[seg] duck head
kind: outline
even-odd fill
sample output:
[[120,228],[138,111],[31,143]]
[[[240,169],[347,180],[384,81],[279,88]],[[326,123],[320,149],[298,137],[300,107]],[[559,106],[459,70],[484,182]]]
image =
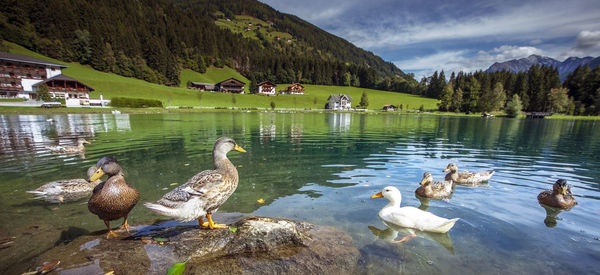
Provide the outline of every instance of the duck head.
[[447,171],[455,172],[459,169],[458,168],[456,164],[454,163],[449,163],[447,167],[442,171],[445,172],[449,172]]
[[218,159],[225,158],[227,153],[233,150],[241,152],[246,152],[243,148],[238,145],[237,144],[232,138],[226,137],[222,137],[216,140],[213,150],[213,154],[217,160]]
[[402,196],[400,192],[397,188],[392,186],[387,186],[389,187],[385,187],[382,191],[371,196],[371,198],[380,198],[382,197],[388,199],[392,204],[397,205],[395,204],[400,205],[401,200]]
[[560,194],[564,195],[571,194],[570,187],[567,183],[567,181],[563,179],[558,179],[553,186],[553,193],[556,194]]
[[420,183],[421,186],[425,186],[433,182],[433,177],[431,173],[429,172],[425,172],[423,175],[423,177]]
[[77,141],[78,145],[89,144],[91,143],[89,142],[83,138],[78,138]]
[[115,158],[111,157],[103,157],[97,162],[96,167],[97,167],[94,173],[90,178],[89,181],[92,182],[98,179],[104,175],[105,174],[106,174],[110,176],[116,175],[120,173],[122,173],[122,169]]

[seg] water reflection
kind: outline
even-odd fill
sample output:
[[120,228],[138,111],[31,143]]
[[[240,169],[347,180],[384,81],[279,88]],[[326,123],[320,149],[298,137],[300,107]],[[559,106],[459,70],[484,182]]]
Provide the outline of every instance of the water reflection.
[[[557,215],[564,211],[563,210],[558,208],[551,207],[540,204],[540,206],[544,208],[546,213],[546,217],[544,219],[544,223],[547,227],[552,228],[557,226],[557,221],[562,219],[558,217],[559,216]],[[567,210],[565,210],[565,211],[569,211]]]
[[350,130],[351,123],[352,119],[351,120],[352,116],[350,113],[339,113],[335,112],[333,113],[329,113],[329,127],[331,131],[336,132],[346,132]]
[[368,227],[372,234],[376,236],[380,239],[384,240],[391,243],[398,243],[403,238],[397,239],[401,233],[403,237],[414,235],[416,235],[416,237],[426,239],[437,243],[449,251],[449,252],[454,253],[454,247],[451,239],[448,233],[433,233],[410,229],[396,226],[396,225],[384,223],[386,227],[385,229],[380,229],[374,226],[370,225]]

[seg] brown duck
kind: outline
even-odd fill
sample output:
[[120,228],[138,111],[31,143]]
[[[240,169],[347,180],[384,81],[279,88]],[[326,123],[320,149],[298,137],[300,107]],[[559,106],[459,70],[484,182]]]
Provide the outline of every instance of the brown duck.
[[425,198],[442,199],[451,197],[453,190],[453,182],[451,179],[449,180],[435,182],[431,173],[428,172],[424,173],[422,181],[420,182],[420,186],[415,191],[415,195]]
[[[213,160],[215,169],[202,171],[194,176],[186,183],[178,187],[166,194],[159,200],[155,203],[145,203],[146,207],[163,215],[170,216],[182,221],[189,221],[197,219],[200,227],[207,227],[211,229],[220,228],[228,228],[223,224],[216,224],[212,219],[212,215],[229,197],[236,190],[238,183],[238,173],[236,168],[227,157],[227,153],[233,150],[241,152],[247,152],[237,144],[233,139],[226,137],[221,137],[215,143],[213,150]],[[208,219],[208,223],[203,221],[204,215]]]
[[569,209],[576,205],[577,203],[571,192],[570,187],[565,179],[558,179],[553,185],[553,191],[548,190],[540,193],[537,198],[539,203],[547,206],[564,209]]
[[88,202],[88,209],[94,214],[98,215],[99,218],[103,220],[107,227],[108,231],[106,238],[116,237],[119,235],[110,229],[110,221],[119,219],[123,217],[124,221],[121,228],[129,232],[129,226],[127,222],[127,217],[129,213],[139,200],[139,194],[137,190],[126,183],[122,173],[122,168],[113,157],[102,157],[95,166],[99,167],[89,181],[93,181],[106,174],[110,177],[106,181],[99,184],[94,188],[93,193]]

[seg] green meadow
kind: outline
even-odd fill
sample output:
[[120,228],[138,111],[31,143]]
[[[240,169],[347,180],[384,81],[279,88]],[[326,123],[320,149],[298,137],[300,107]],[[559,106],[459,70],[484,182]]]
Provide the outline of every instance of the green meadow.
[[[190,81],[216,83],[231,77],[241,80],[249,84],[249,80],[230,68],[209,68],[206,73],[202,74],[189,70],[183,70],[180,77],[181,81],[180,87],[171,87],[147,82],[142,80],[120,76],[115,74],[96,71],[89,66],[76,63],[67,63],[52,59],[28,50],[15,44],[4,42],[10,46],[10,52],[38,58],[69,66],[62,72],[92,87],[96,90],[90,94],[91,98],[99,98],[101,94],[104,98],[123,97],[155,99],[162,101],[164,106],[201,107],[271,108],[271,102],[275,103],[275,108],[322,109],[327,102],[327,98],[332,94],[347,94],[353,98],[352,105],[357,106],[363,92],[367,93],[369,103],[368,110],[380,110],[385,104],[402,105],[404,110],[417,110],[422,104],[425,110],[437,110],[437,100],[408,94],[352,87],[313,85],[305,85],[305,95],[290,95],[268,96],[249,94],[230,94],[210,92],[202,92],[185,88],[186,83]],[[285,89],[288,84],[278,84],[277,90]]]

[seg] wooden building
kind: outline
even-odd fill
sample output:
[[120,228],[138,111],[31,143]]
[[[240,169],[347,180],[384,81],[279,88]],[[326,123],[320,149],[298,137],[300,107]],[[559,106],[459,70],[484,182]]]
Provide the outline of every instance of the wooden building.
[[282,90],[278,93],[283,94],[295,94],[300,95],[304,94],[305,89],[304,86],[299,83],[294,83],[290,85],[284,90]]
[[384,105],[382,109],[382,110],[392,112],[397,110],[396,106],[395,106],[391,104],[386,104],[388,105]]
[[66,66],[31,57],[8,53],[4,52],[0,52],[0,98],[16,98],[35,99],[36,95],[32,87],[36,84],[51,78],[61,75],[61,69],[66,68]]
[[343,94],[333,94],[335,95],[330,95],[328,99],[328,103],[326,105],[326,109],[337,110],[347,110],[351,109],[351,103],[352,99],[350,96]]
[[76,99],[89,99],[89,93],[95,89],[74,79],[65,75],[59,75],[40,82],[33,85],[33,92],[36,93],[40,85],[45,84],[48,88],[50,94],[53,98]]
[[258,90],[258,94],[268,95],[271,96],[275,96],[276,94],[276,88],[275,90],[276,84],[273,83],[269,81],[264,81],[258,84],[257,83]]
[[189,82],[188,89],[195,89],[203,91],[214,91],[215,89],[215,84],[209,83],[193,82]]
[[230,78],[228,79],[223,81],[216,84],[215,85],[215,91],[223,92],[228,93],[237,93],[242,94],[244,93],[244,89],[245,83],[241,81],[234,78]]

